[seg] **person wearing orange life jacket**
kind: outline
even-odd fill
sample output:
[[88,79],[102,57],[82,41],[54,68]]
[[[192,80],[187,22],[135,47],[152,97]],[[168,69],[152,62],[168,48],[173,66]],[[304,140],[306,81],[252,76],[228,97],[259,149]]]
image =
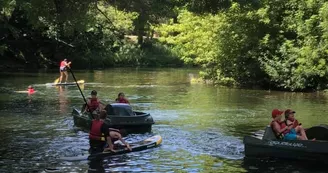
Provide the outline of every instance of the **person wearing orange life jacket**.
[[35,91],[33,87],[34,86],[29,85],[31,86],[28,86],[28,94],[33,94]]
[[305,132],[305,131],[301,125],[298,121],[298,120],[295,119],[294,115],[296,112],[290,109],[286,109],[288,110],[285,110],[285,124],[289,126],[293,126],[292,127],[295,131],[296,133],[301,135],[302,136],[304,140],[308,140],[307,136]]
[[118,94],[118,98],[117,98],[114,100],[118,103],[124,103],[129,104],[129,102],[125,97],[124,92],[123,94],[122,92]]
[[272,117],[273,119],[271,123],[270,124],[270,125],[272,128],[274,132],[277,137],[282,139],[283,138],[285,137],[283,135],[289,132],[291,128],[291,127],[286,126],[286,125],[282,120],[281,122],[283,111],[281,111],[277,109],[273,109],[272,112]]
[[67,62],[67,59],[63,59],[65,60],[61,61],[60,66],[60,74],[59,83],[63,82],[62,81],[63,76],[65,75],[66,79],[65,78],[65,83],[67,82],[68,78],[67,68],[69,68],[69,66],[71,63],[72,62]]
[[89,140],[90,148],[89,150],[90,154],[96,153],[99,152],[103,152],[107,142],[106,138],[108,138],[109,130],[108,126],[104,123],[104,121],[107,115],[107,112],[104,110],[100,112],[99,116],[98,118],[98,114],[92,115],[96,117],[95,118],[92,122],[90,129],[89,136]]
[[97,112],[101,112],[99,111],[103,110],[104,106],[97,97],[97,91],[93,90],[91,93],[91,98],[88,98],[87,102],[87,106],[85,108],[84,112],[88,112],[87,111],[92,113],[92,112],[96,111]]

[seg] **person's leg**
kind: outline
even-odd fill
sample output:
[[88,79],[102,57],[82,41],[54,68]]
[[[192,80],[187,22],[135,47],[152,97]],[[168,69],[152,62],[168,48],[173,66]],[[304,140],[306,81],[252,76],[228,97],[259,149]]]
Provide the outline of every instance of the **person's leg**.
[[65,83],[66,81],[67,83],[68,78],[68,74],[67,71],[64,71],[64,73],[66,77]]
[[64,72],[60,71],[60,74],[59,83],[63,82],[62,81],[63,73]]
[[308,140],[307,136],[304,129],[300,126],[297,126],[295,129],[297,133],[298,133],[306,140]]
[[308,140],[306,139],[302,136],[296,135],[296,138],[299,140]]

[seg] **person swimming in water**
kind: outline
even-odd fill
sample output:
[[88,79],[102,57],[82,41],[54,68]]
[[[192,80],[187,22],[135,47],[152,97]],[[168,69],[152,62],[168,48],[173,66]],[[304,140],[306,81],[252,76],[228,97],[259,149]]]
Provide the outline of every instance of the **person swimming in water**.
[[28,94],[32,94],[36,92],[35,91],[32,85],[29,85],[28,88],[27,92],[28,90]]

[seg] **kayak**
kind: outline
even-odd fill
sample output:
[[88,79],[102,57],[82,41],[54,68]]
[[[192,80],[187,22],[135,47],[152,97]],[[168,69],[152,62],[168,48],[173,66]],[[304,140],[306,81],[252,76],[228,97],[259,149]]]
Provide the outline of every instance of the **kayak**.
[[[63,86],[76,85],[76,82],[67,82],[69,83],[46,83],[46,85],[51,86]],[[84,80],[81,80],[77,81],[78,84],[84,84],[85,83]]]
[[[255,136],[245,136],[243,141],[245,148],[245,157],[270,157],[290,159],[303,160],[314,160],[318,161],[327,162],[328,154],[328,125],[318,125],[310,128],[305,131],[307,135],[310,140],[290,140],[285,140],[277,139],[271,127],[269,126],[266,127],[263,137]],[[315,138],[317,140],[311,140]]]
[[160,135],[156,135],[141,141],[133,143],[129,143],[130,147],[131,147],[132,151],[131,151],[126,148],[122,148],[115,151],[116,152],[106,151],[89,155],[88,159],[90,160],[102,158],[110,156],[123,154],[133,152],[140,151],[156,147],[160,145],[162,141],[162,137]]

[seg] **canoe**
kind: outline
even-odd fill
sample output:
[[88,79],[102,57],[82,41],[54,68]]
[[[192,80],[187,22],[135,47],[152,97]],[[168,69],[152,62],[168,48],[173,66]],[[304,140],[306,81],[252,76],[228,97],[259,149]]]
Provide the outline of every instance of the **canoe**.
[[132,150],[133,151],[128,150],[127,148],[123,148],[119,149],[114,152],[107,151],[93,154],[89,155],[88,159],[90,160],[102,158],[110,156],[123,154],[133,152],[140,151],[156,147],[160,145],[162,141],[162,137],[160,135],[156,135],[138,142],[132,143],[129,144]]
[[[152,126],[155,123],[152,117],[149,113],[133,111],[131,106],[129,104],[117,103],[107,104],[105,109],[108,114],[105,123],[111,128],[115,128],[121,130],[123,136],[127,136],[125,135],[130,134],[144,133],[151,132]],[[80,113],[82,112],[74,107],[72,114],[75,126],[80,127],[86,130],[90,129],[91,124],[90,113]],[[82,110],[84,109],[82,106]]]
[[317,138],[315,141],[309,140],[285,140],[277,139],[273,132],[272,128],[269,126],[266,127],[264,134],[262,138],[257,136],[245,136],[243,141],[245,148],[245,157],[269,157],[289,159],[304,160],[313,160],[317,161],[328,162],[328,125],[319,125],[310,128],[305,131],[309,139]]

